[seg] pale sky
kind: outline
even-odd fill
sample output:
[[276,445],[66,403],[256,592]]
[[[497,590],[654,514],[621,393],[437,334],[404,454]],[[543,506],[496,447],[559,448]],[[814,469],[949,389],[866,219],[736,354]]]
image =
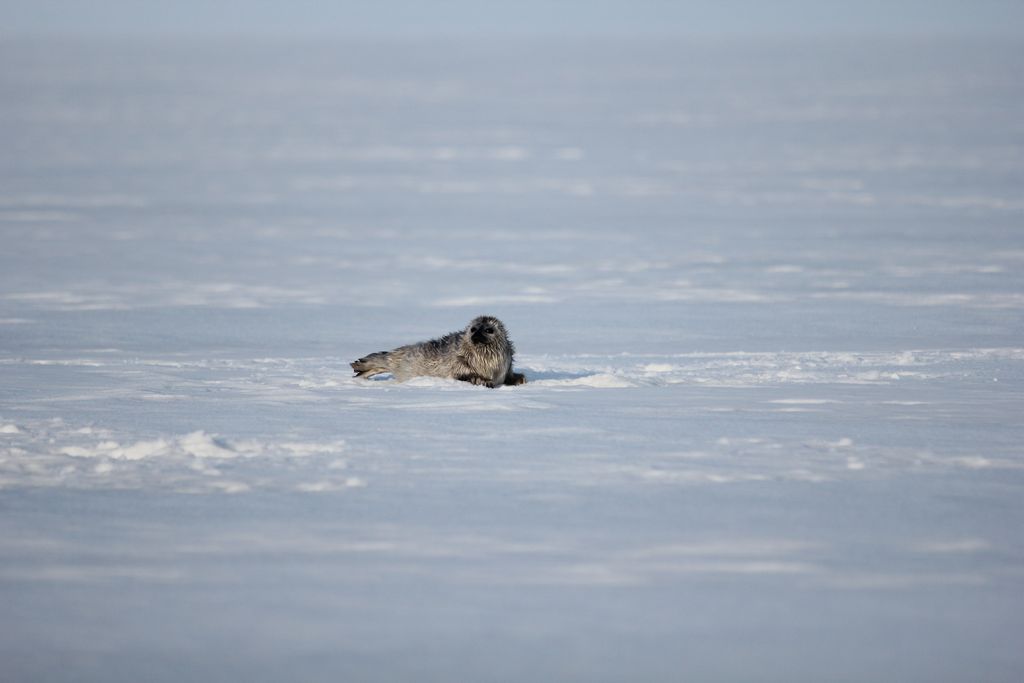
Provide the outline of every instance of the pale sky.
[[49,35],[179,35],[408,36],[563,35],[567,37],[669,35],[727,36],[732,35],[832,35],[881,33],[903,35],[1005,35],[1024,37],[1024,0],[510,0],[0,0],[0,36]]

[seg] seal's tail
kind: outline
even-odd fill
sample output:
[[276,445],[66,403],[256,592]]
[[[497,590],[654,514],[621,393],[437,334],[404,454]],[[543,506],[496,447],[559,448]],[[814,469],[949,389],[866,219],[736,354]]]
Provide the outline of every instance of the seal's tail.
[[368,377],[379,374],[392,372],[388,364],[389,356],[389,352],[375,352],[350,364],[355,372],[355,377]]

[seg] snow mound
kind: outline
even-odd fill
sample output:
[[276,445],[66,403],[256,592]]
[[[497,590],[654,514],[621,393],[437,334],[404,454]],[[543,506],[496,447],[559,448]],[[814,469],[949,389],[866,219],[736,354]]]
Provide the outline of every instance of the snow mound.
[[139,441],[127,446],[122,446],[114,441],[103,441],[93,446],[69,446],[58,449],[61,454],[77,458],[109,458],[117,460],[137,460],[168,453],[171,444],[167,441],[162,439],[148,441]]
[[366,486],[366,479],[349,471],[350,462],[337,456],[348,449],[343,439],[313,441],[271,438],[234,440],[202,430],[175,436],[133,440],[114,430],[90,425],[77,428],[58,419],[30,424],[29,428],[6,432],[8,437],[0,448],[0,486],[16,483],[29,486],[83,488],[118,488],[175,490],[185,492],[240,493],[261,489],[283,488],[298,491],[338,491]]
[[[203,431],[196,431],[179,438],[178,443],[179,448],[186,454],[199,458],[234,458],[242,455],[244,451],[224,440],[208,434]],[[259,451],[252,451],[253,455]]]

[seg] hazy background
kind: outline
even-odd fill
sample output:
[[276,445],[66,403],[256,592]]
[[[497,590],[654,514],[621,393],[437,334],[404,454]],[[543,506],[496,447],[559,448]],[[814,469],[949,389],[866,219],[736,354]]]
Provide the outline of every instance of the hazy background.
[[589,0],[500,2],[467,0],[385,0],[378,2],[329,2],[305,0],[282,2],[231,0],[210,3],[193,0],[171,3],[154,0],[90,2],[70,0],[42,0],[31,2],[1,2],[2,34],[13,35],[318,35],[405,36],[498,34],[503,35],[553,35],[572,37],[611,35],[700,35],[704,36],[861,34],[872,33],[911,35],[992,34],[1021,36],[1024,32],[1024,5],[1013,0],[863,0],[857,3],[832,0],[738,0],[687,2],[668,0]]

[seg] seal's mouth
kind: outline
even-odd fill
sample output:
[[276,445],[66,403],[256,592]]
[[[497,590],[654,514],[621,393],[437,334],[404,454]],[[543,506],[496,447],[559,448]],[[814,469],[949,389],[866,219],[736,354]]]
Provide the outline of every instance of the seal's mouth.
[[471,341],[475,344],[485,344],[489,341],[486,335],[480,332],[471,334]]

